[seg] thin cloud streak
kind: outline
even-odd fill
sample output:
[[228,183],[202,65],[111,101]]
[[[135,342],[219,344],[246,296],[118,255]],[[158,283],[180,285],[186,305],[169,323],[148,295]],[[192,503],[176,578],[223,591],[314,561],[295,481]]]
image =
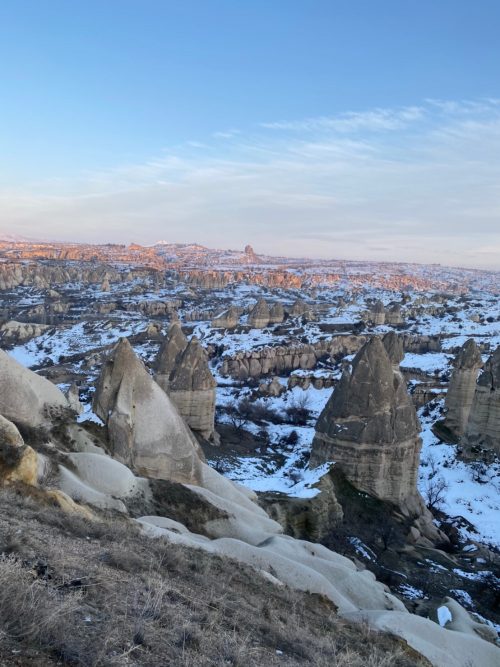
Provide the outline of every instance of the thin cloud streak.
[[233,129],[165,150],[143,164],[118,165],[115,169],[84,174],[77,180],[57,179],[22,188],[0,191],[1,231],[79,241],[111,241],[151,243],[162,237],[174,242],[195,241],[209,245],[240,247],[249,241],[261,252],[302,256],[432,262],[500,269],[499,252],[490,249],[500,249],[500,100],[448,102],[427,99],[423,104],[396,109],[378,109],[323,118],[262,124],[249,132]]

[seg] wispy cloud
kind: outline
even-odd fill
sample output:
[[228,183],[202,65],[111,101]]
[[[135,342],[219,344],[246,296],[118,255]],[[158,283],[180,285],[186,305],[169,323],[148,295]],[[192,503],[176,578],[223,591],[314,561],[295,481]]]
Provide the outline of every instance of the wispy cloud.
[[378,109],[303,120],[263,123],[246,132],[232,129],[164,151],[141,164],[118,165],[115,169],[84,174],[77,180],[44,181],[19,190],[0,191],[0,209],[5,230],[31,236],[42,235],[69,239],[153,242],[159,237],[179,241],[194,241],[220,246],[252,244],[261,251],[295,255],[436,262],[500,268],[500,100],[488,99],[467,101],[427,100],[421,104],[395,109]]

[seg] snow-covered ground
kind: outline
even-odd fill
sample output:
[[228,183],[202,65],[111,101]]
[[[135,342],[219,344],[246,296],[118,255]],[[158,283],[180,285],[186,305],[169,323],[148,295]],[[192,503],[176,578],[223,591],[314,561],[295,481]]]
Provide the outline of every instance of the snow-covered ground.
[[464,538],[483,542],[500,548],[500,462],[486,466],[476,462],[465,462],[456,458],[456,445],[441,443],[431,430],[432,424],[440,418],[444,401],[436,401],[436,405],[429,413],[425,407],[418,412],[422,425],[422,439],[423,443],[419,476],[419,489],[425,499],[428,495],[429,484],[444,481],[439,508],[451,517],[461,516],[473,525],[476,532],[463,527],[460,529]]

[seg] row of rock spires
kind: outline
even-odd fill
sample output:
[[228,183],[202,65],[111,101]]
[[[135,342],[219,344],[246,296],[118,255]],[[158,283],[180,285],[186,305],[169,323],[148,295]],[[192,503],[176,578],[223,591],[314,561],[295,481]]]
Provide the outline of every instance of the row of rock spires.
[[403,324],[404,322],[401,311],[401,306],[398,304],[394,304],[388,308],[384,306],[383,302],[379,300],[373,305],[365,315],[366,319],[370,321],[375,325],[382,325],[386,324],[395,326]]
[[64,285],[72,283],[100,284],[109,289],[109,282],[121,282],[131,279],[132,275],[137,276],[149,276],[150,272],[143,270],[134,270],[133,274],[129,272],[122,272],[108,265],[101,264],[95,265],[75,264],[70,262],[66,264],[44,264],[40,262],[5,262],[0,265],[0,290],[12,289],[20,285],[32,286],[38,289],[50,290],[55,285]]
[[[348,334],[349,335],[339,335],[310,344],[265,346],[255,350],[243,351],[223,358],[220,371],[222,375],[229,376],[237,379],[258,378],[266,375],[288,373],[295,370],[312,370],[320,359],[325,357],[338,358],[355,353],[368,341],[368,336]],[[422,353],[441,350],[441,342],[439,336],[422,336],[406,334],[401,336],[404,352]]]
[[[47,380],[22,367],[0,350],[0,484],[23,484],[23,488],[38,487],[38,500],[44,496],[69,511],[78,512],[91,519],[98,519],[92,507],[112,509],[127,515],[129,506],[149,509],[149,515],[134,515],[147,534],[244,562],[275,583],[325,596],[335,604],[340,615],[351,620],[368,622],[373,628],[388,630],[401,637],[438,667],[451,667],[465,660],[482,667],[496,667],[499,650],[480,637],[491,636],[484,625],[474,622],[455,601],[445,600],[453,620],[443,629],[431,620],[415,616],[366,570],[359,571],[352,562],[320,545],[284,536],[279,524],[269,518],[255,502],[255,495],[222,477],[205,464],[196,442],[170,400],[136,356],[127,340],[123,339],[115,347],[103,367],[94,399],[94,409],[106,423],[106,440],[91,438],[89,433],[74,423],[69,405],[63,394]],[[183,524],[153,512],[159,488],[168,494],[162,507],[169,507],[168,491],[174,487],[157,487],[155,480],[181,483],[194,504],[190,517],[199,532],[193,533]],[[18,428],[30,434],[34,447],[25,444]]]
[[479,348],[473,339],[469,339],[457,354],[445,402],[445,415],[444,425],[447,431],[446,435],[450,434],[453,440],[468,449],[479,446],[488,448],[500,453],[500,346],[493,352],[484,365]]
[[[256,303],[250,311],[248,317],[248,323],[251,328],[261,329],[273,325],[281,323],[288,317],[296,317],[307,316],[310,320],[313,316],[311,309],[303,300],[298,299],[290,306],[284,306],[280,302],[276,302],[269,304],[265,299],[261,298]],[[231,307],[214,318],[211,323],[214,328],[232,329],[238,326],[243,310],[232,305]]]

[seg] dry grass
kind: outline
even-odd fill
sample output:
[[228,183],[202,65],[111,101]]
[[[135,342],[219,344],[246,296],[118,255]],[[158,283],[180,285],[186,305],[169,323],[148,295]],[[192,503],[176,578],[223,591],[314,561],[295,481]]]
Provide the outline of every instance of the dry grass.
[[246,667],[308,665],[320,667],[411,667],[427,665],[396,639],[339,620],[329,600],[278,587],[259,577],[255,571],[230,560],[144,537],[131,523],[115,518],[93,524],[8,491],[0,493],[0,549],[6,554],[0,557],[0,664],[33,667],[48,665],[156,667],[163,664],[184,667],[236,666]]

